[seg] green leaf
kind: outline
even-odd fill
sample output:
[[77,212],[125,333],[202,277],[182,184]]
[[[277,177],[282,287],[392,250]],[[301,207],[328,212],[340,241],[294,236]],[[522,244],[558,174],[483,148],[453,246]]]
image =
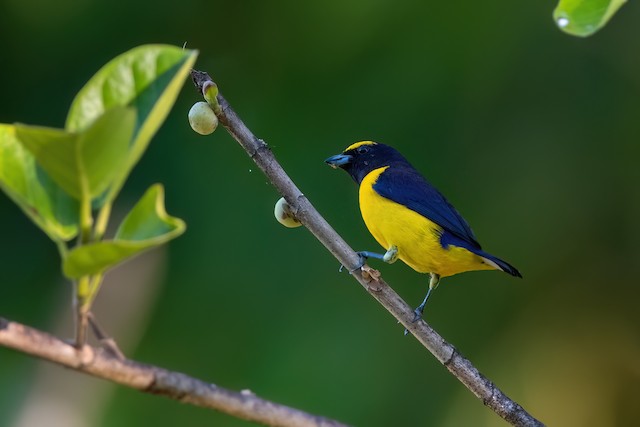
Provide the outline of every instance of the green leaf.
[[165,211],[164,202],[164,189],[159,183],[149,188],[145,194],[122,222],[113,240],[108,240],[77,247],[69,253],[63,264],[63,270],[65,275],[70,278],[74,278],[101,273],[135,255],[163,244],[181,235],[186,230],[186,225],[181,219],[169,216]]
[[119,171],[116,178],[98,205],[111,201],[117,195],[129,174],[144,152],[150,141],[164,121],[174,103],[185,80],[197,57],[197,51],[189,50],[167,45],[145,45],[133,49],[115,58],[98,71],[80,91],[72,103],[65,127],[69,131],[79,131],[84,129],[106,111],[117,106],[133,106],[137,109],[138,115],[134,135],[124,167]]
[[560,0],[558,5],[554,11],[553,16],[555,22],[562,31],[575,36],[586,37],[593,34],[603,27],[627,0]]
[[38,166],[33,155],[21,145],[16,136],[15,127],[11,125],[0,124],[0,186],[3,190],[52,240],[61,242],[71,240],[78,234],[78,214],[79,210],[77,201],[73,199],[54,182],[44,170]]
[[41,166],[59,186],[79,201],[85,197],[90,200],[104,192],[113,181],[119,170],[123,169],[128,153],[128,146],[132,136],[135,123],[135,111],[131,108],[117,107],[106,112],[80,133],[72,133],[57,129],[16,124],[16,137],[33,155]]

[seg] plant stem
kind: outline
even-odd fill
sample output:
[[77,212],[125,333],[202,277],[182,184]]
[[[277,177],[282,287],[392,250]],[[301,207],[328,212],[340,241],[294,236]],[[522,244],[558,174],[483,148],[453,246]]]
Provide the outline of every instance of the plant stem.
[[120,360],[125,360],[126,358],[113,338],[106,334],[102,328],[97,321],[94,315],[90,312],[88,315],[88,321],[94,335],[100,342],[104,348],[108,351],[115,357]]
[[55,240],[56,245],[60,256],[61,260],[65,259],[67,255],[68,249],[64,241],[59,240]]
[[75,283],[75,296],[74,301],[76,313],[75,347],[80,348],[85,344],[88,324],[88,313],[90,306],[87,302],[90,294],[90,276],[83,276]]
[[86,342],[87,329],[89,322],[90,310],[102,284],[104,275],[102,272],[93,276],[82,276],[77,282],[75,292],[76,319],[76,339],[75,341],[76,347],[81,348]]
[[112,208],[112,203],[110,202],[102,206],[99,212],[94,229],[93,236],[93,241],[99,241],[104,237],[110,216]]
[[[80,348],[85,345],[88,325],[88,316],[93,298],[91,280],[90,276],[84,276],[77,280],[75,288],[75,298],[76,320],[75,343],[76,347]],[[87,245],[91,240],[93,220],[91,205],[91,199],[85,192],[80,202],[80,237],[79,235],[77,246]]]
[[90,196],[86,195],[82,197],[80,205],[80,237],[77,245],[83,245],[89,243],[91,239],[91,230],[93,223],[92,211],[91,206],[91,201]]
[[99,273],[90,277],[89,284],[88,289],[89,287],[89,292],[86,304],[90,309],[98,293],[103,281],[104,273]]

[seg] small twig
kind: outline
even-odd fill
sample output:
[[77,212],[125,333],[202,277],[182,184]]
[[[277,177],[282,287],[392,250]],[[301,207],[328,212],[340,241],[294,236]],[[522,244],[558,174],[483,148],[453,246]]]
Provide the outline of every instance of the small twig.
[[[424,321],[412,322],[414,315],[413,309],[380,277],[373,278],[369,275],[363,275],[362,269],[357,269],[360,259],[354,251],[318,212],[285,172],[265,142],[257,138],[242,121],[222,95],[218,94],[217,98],[220,108],[216,114],[219,120],[263,172],[292,208],[294,214],[340,263],[353,272],[352,276],[409,331],[462,383],[488,407],[505,420],[516,426],[543,426],[543,424],[532,416],[518,404],[509,398],[488,379],[481,374],[469,360],[465,358]],[[206,72],[192,70],[192,80],[200,92],[204,83],[212,80]]]
[[88,312],[88,318],[89,324],[95,337],[99,340],[100,344],[113,356],[121,360],[125,360],[126,358],[115,341],[112,337],[106,334],[103,328],[101,328],[92,312]]
[[340,422],[314,415],[260,398],[248,391],[238,392],[231,391],[186,375],[161,368],[115,357],[104,351],[86,345],[79,349],[49,334],[0,317],[0,345],[20,351],[96,377],[101,378],[148,393],[157,394],[186,403],[213,409],[244,419],[272,426],[293,427],[347,427]]

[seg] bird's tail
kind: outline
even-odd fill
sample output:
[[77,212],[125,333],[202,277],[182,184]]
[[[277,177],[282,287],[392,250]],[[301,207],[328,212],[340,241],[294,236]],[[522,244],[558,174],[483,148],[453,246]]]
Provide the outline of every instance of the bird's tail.
[[483,251],[475,251],[478,255],[482,257],[487,263],[513,276],[518,277],[522,277],[521,273],[514,267],[505,261],[497,257],[487,253]]

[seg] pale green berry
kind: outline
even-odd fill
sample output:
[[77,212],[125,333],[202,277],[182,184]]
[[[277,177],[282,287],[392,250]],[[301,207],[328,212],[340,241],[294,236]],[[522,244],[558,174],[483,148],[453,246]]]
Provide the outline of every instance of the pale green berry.
[[290,206],[283,197],[276,202],[274,210],[274,214],[276,218],[280,223],[286,227],[290,228],[294,228],[298,227],[302,225],[301,223],[293,214]]
[[218,120],[215,114],[207,102],[201,101],[194,104],[191,108],[188,114],[189,123],[194,131],[202,135],[209,135],[215,130],[218,124]]

